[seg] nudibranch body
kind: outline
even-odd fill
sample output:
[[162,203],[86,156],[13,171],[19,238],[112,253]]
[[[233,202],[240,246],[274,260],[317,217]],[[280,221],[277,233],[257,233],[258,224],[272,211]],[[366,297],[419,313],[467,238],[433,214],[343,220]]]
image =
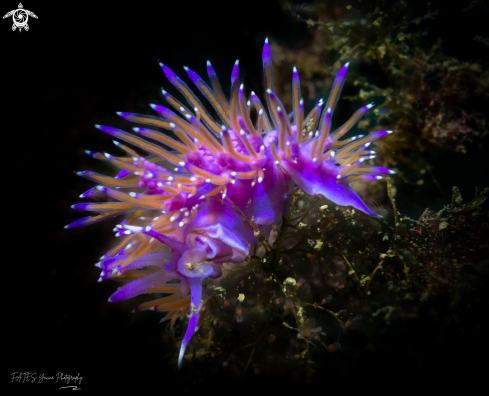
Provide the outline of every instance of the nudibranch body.
[[[163,293],[169,295],[140,305],[134,311],[151,310],[168,312],[162,321],[188,315],[190,319],[180,350],[178,365],[181,366],[186,346],[202,320],[205,306],[202,302],[202,279],[220,277],[222,263],[242,263],[249,254],[249,248],[259,242],[260,236],[268,236],[272,226],[279,223],[289,203],[287,193],[297,186],[310,195],[321,194],[338,205],[350,206],[376,217],[349,185],[355,181],[380,180],[382,174],[395,173],[385,168],[365,165],[364,161],[374,157],[367,148],[372,141],[391,132],[386,131],[340,140],[372,105],[361,107],[344,125],[330,133],[331,119],[346,77],[348,63],[339,70],[327,102],[319,101],[306,117],[300,93],[299,73],[293,67],[293,108],[290,116],[274,91],[271,56],[267,39],[263,52],[263,64],[267,94],[267,111],[258,97],[252,91],[250,100],[246,99],[239,77],[239,61],[232,69],[230,103],[226,98],[211,63],[206,64],[211,87],[192,70],[185,68],[189,78],[214,109],[220,120],[215,120],[188,86],[165,65],[160,64],[165,75],[190,104],[191,110],[165,91],[163,95],[169,106],[150,105],[160,116],[150,116],[131,113],[117,113],[124,119],[148,126],[133,128],[135,135],[111,127],[96,125],[98,129],[150,154],[146,158],[117,140],[113,142],[128,155],[119,157],[104,153],[86,152],[94,158],[109,161],[121,170],[115,178],[86,171],[77,174],[100,184],[80,196],[88,198],[102,193],[115,201],[111,202],[75,204],[75,209],[99,212],[96,216],[86,217],[66,226],[70,228],[90,224],[112,216],[124,215],[125,219],[114,229],[121,241],[102,257],[97,266],[102,269],[101,280],[109,278],[132,281],[112,294],[109,301],[119,301],[146,293]],[[177,139],[147,127],[154,127],[171,131]],[[252,106],[257,117],[252,117]]]

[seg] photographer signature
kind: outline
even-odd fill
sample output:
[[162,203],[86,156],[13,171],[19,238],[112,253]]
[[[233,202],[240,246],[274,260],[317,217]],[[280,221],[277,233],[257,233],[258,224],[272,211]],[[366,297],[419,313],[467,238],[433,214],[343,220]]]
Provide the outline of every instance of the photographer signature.
[[[76,386],[81,384],[83,378],[79,373],[75,376],[59,372],[55,375],[47,375],[44,373],[39,374],[35,372],[14,372],[11,376],[12,382],[23,383],[38,383],[40,384],[45,381],[56,381],[56,384],[60,382],[66,384],[58,389],[63,389],[80,390],[82,389]],[[71,383],[69,382],[77,384],[78,385],[69,385]]]

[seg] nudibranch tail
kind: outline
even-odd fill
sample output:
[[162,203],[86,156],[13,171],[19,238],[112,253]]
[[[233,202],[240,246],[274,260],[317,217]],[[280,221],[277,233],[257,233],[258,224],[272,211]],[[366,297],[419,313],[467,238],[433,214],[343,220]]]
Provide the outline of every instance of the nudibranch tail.
[[178,362],[178,367],[180,370],[182,363],[183,359],[186,348],[196,329],[199,321],[199,312],[201,304],[202,292],[202,282],[201,278],[189,278],[189,281],[191,289],[191,304],[192,308],[187,329],[183,339],[179,353]]

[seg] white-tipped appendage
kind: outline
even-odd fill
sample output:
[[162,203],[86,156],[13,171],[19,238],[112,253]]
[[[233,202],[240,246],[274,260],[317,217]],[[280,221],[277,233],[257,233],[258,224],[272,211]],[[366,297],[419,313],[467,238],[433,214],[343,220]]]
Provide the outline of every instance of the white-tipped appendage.
[[144,227],[134,226],[126,225],[122,225],[123,228],[129,231],[134,232],[138,232],[136,233],[142,232],[143,228]]

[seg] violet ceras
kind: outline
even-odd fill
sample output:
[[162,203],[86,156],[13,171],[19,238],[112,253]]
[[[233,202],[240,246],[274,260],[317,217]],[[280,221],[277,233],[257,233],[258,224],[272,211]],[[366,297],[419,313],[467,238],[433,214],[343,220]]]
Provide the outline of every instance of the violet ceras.
[[[65,227],[70,228],[90,224],[111,216],[126,215],[124,221],[115,228],[116,235],[124,238],[103,256],[97,266],[102,268],[101,279],[133,280],[114,293],[108,301],[119,301],[145,293],[165,293],[170,295],[140,305],[136,311],[149,309],[168,312],[162,321],[189,314],[190,319],[180,350],[178,364],[180,368],[187,344],[198,327],[205,306],[202,302],[202,279],[220,277],[222,263],[242,263],[249,254],[249,247],[259,242],[259,234],[267,236],[273,224],[279,224],[288,204],[287,193],[296,185],[310,195],[321,194],[338,205],[351,206],[371,216],[379,216],[370,210],[350,186],[350,182],[375,180],[394,172],[385,168],[363,165],[364,161],[374,157],[367,148],[372,141],[392,132],[380,131],[369,135],[340,140],[372,105],[363,106],[341,127],[330,134],[331,118],[345,80],[348,63],[339,70],[327,102],[319,101],[305,118],[298,72],[293,68],[293,109],[290,117],[274,91],[270,48],[266,39],[263,51],[263,64],[267,94],[268,114],[258,97],[252,91],[251,101],[247,101],[239,77],[239,61],[232,69],[230,104],[226,98],[213,68],[208,61],[207,70],[212,88],[194,72],[185,67],[186,74],[213,107],[221,120],[215,121],[194,93],[167,66],[160,64],[165,75],[183,95],[191,106],[192,112],[164,90],[163,95],[174,111],[160,105],[150,105],[160,117],[128,113],[116,113],[127,120],[172,131],[179,140],[148,128],[133,128],[135,135],[111,127],[96,125],[98,129],[149,153],[145,159],[121,142],[113,142],[129,156],[117,157],[104,153],[86,152],[96,159],[107,160],[122,170],[115,178],[87,171],[76,174],[101,184],[80,195],[86,198],[101,194],[114,198],[114,202],[76,204],[72,208],[100,212],[95,216],[83,218]],[[257,115],[255,122],[250,116],[251,105],[255,108]],[[167,170],[168,162],[176,167],[173,172]]]

